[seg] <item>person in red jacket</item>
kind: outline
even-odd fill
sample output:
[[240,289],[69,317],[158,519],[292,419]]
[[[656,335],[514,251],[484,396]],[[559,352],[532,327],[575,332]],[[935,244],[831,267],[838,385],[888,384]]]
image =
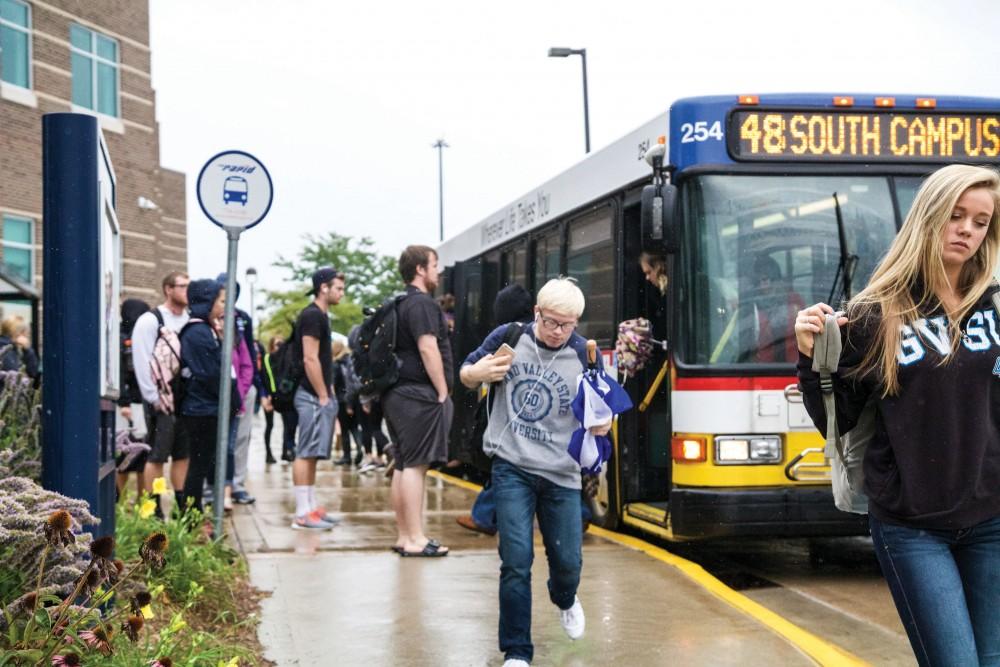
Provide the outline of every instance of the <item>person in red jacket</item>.
[[794,362],[798,357],[797,347],[794,331],[794,325],[798,311],[805,307],[804,299],[797,293],[790,289],[783,279],[779,264],[771,256],[763,255],[755,260],[752,270],[754,298],[753,304],[754,312],[753,324],[757,343],[754,353],[754,361],[761,363]]
[[[869,401],[876,405],[875,431],[863,458],[864,484],[875,551],[919,665],[1000,665],[1000,575],[1000,315],[993,298],[999,289],[994,282],[1000,250],[1000,174],[991,169],[954,164],[934,172],[925,180],[899,233],[865,289],[848,303],[845,317],[839,317],[845,342],[834,384],[839,432],[848,433]],[[798,312],[794,330],[800,355],[798,372],[805,405],[820,432],[826,432],[826,418],[818,375],[811,370],[815,334],[823,330],[830,305],[820,303]]]

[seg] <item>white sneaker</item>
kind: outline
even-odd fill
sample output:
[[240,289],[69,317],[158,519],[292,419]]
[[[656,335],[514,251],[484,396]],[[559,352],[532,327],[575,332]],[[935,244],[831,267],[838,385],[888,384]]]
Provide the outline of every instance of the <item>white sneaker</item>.
[[504,667],[530,667],[528,662],[520,659],[509,659],[504,662]]
[[575,597],[573,605],[567,610],[560,610],[560,620],[563,628],[569,638],[573,640],[579,639],[583,636],[585,629],[585,614],[581,603],[578,597]]

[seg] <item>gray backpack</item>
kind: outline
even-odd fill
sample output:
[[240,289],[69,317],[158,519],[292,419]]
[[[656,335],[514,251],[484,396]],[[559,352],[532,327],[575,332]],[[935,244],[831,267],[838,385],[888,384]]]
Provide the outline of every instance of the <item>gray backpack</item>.
[[[820,384],[827,420],[825,456],[830,462],[833,494],[836,507],[842,511],[866,515],[868,503],[863,491],[864,483],[863,461],[866,449],[875,432],[876,396],[871,396],[864,406],[855,426],[845,434],[839,433],[836,417],[836,403],[831,374],[837,372],[842,348],[841,331],[836,322],[837,314],[827,314],[823,333],[815,335],[812,370],[820,375]],[[994,308],[1000,315],[1000,292],[996,292],[991,297]]]
[[820,375],[820,384],[827,420],[825,456],[830,462],[833,494],[836,507],[842,511],[863,514],[867,513],[867,498],[863,492],[864,482],[863,461],[865,452],[875,430],[876,402],[874,396],[869,398],[862,411],[854,428],[844,434],[839,433],[836,416],[836,404],[832,376],[838,369],[842,348],[841,333],[836,314],[827,314],[823,333],[815,335],[812,370]]

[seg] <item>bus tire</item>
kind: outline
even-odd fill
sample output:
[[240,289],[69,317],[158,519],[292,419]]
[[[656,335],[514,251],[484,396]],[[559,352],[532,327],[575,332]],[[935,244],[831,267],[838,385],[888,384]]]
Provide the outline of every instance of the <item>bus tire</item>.
[[617,530],[619,523],[619,496],[616,482],[617,478],[617,470],[615,461],[614,457],[603,466],[601,473],[588,479],[584,475],[584,487],[586,491],[588,484],[596,484],[596,493],[584,493],[591,513],[591,523],[602,528],[610,530]]

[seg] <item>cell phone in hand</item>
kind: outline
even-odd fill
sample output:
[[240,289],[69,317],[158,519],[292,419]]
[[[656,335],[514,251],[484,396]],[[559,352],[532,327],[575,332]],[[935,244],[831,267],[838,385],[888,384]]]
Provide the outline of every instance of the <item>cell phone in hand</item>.
[[503,343],[497,350],[494,354],[494,358],[501,357],[506,357],[512,360],[515,355],[515,351],[508,343]]

